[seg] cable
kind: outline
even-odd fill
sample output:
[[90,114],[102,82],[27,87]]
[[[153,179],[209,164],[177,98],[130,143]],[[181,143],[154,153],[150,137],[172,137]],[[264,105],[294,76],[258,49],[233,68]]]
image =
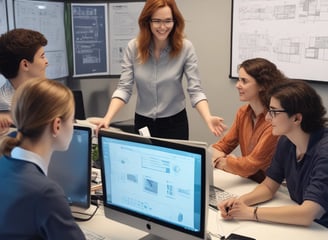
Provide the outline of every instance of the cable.
[[[72,211],[73,216],[76,221],[87,221],[91,220],[96,213],[99,208],[99,200],[100,200],[102,196],[98,195],[92,195],[91,198],[91,204],[96,206],[96,208],[91,214],[89,213],[74,211]],[[75,216],[74,215],[74,214],[83,215],[83,216],[87,216],[86,218]]]

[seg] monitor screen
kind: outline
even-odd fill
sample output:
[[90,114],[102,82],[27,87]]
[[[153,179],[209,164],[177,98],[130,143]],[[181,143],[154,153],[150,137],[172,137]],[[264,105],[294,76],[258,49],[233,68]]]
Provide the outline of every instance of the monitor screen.
[[91,173],[91,128],[83,126],[79,126],[75,125],[71,142],[67,151],[62,151],[64,152],[57,151],[52,154],[51,160],[48,169],[48,177],[57,182],[63,189],[70,205],[85,208],[89,208],[90,204],[90,195]]
[[[207,144],[207,142],[190,140],[171,139],[156,138],[158,139],[167,141],[171,141],[177,143],[199,147],[205,148],[206,150],[206,166],[207,168],[206,173],[209,187],[214,185],[214,181],[213,170],[214,170],[212,162],[212,147]],[[211,191],[211,188],[208,189]],[[212,192],[208,193],[211,194],[211,193]]]
[[121,132],[114,132],[102,130],[98,134],[99,154],[102,166],[102,180],[104,197],[105,215],[109,218],[150,233],[146,239],[204,239],[206,231],[207,200],[206,161],[206,149],[203,147],[191,146],[153,138],[148,138],[137,135]]

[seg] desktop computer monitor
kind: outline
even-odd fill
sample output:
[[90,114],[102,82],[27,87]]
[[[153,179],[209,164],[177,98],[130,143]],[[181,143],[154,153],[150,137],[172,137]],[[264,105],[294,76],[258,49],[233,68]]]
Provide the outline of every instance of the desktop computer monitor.
[[83,208],[90,208],[91,163],[91,147],[92,131],[90,127],[81,126],[75,125],[71,142],[67,151],[55,151],[52,155],[48,170],[48,177],[52,179],[60,185],[63,189],[70,205]]
[[98,137],[99,152],[102,168],[102,179],[104,199],[105,216],[111,219],[150,233],[144,239],[189,239],[194,240],[205,239],[206,233],[208,192],[206,176],[206,151],[203,147],[191,146],[153,138],[149,138],[129,133],[100,130]]

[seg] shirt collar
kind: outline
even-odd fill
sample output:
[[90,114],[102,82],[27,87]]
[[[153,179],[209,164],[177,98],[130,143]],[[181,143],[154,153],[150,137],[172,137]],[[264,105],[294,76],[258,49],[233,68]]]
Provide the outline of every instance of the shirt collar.
[[[322,128],[315,131],[311,132],[309,141],[306,152],[305,152],[303,157],[299,160],[297,161],[298,163],[303,162],[302,160],[306,158],[306,156],[310,155],[310,157],[313,152],[313,146],[316,146],[317,143],[323,139],[325,134],[328,135],[328,128]],[[296,147],[294,144],[295,148],[295,152],[296,151]]]
[[[250,114],[250,116],[255,116],[255,114],[251,106],[249,105],[251,104],[248,104],[247,109],[248,114]],[[258,119],[265,119],[265,118],[267,111],[268,110],[264,110],[263,112],[259,114]]]
[[313,146],[317,144],[317,142],[321,140],[324,136],[324,135],[328,135],[328,128],[323,128],[319,129],[315,131],[310,134],[310,137],[307,149],[307,153],[308,151],[308,150],[312,148]]
[[47,162],[43,159],[37,154],[33,152],[26,150],[20,147],[15,147],[11,152],[11,157],[16,159],[21,160],[27,161],[35,164],[42,170],[45,175],[47,175],[47,173],[49,162]]
[[[162,49],[161,53],[169,53],[171,51],[171,47],[169,43],[164,49]],[[153,55],[154,49],[154,44],[155,43],[151,42],[149,49],[151,55]]]

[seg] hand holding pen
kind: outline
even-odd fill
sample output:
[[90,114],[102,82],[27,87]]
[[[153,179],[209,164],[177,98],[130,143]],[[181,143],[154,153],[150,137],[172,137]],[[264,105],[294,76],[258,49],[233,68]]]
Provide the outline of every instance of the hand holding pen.
[[218,209],[220,210],[222,218],[225,219],[233,219],[233,218],[230,214],[230,212],[232,209],[234,205],[237,200],[237,198],[231,198],[229,199],[228,199],[218,204]]
[[219,204],[218,207],[221,213],[222,218],[227,220],[231,219],[248,220],[252,220],[254,217],[254,207],[247,206],[244,202],[237,198],[231,198]]

